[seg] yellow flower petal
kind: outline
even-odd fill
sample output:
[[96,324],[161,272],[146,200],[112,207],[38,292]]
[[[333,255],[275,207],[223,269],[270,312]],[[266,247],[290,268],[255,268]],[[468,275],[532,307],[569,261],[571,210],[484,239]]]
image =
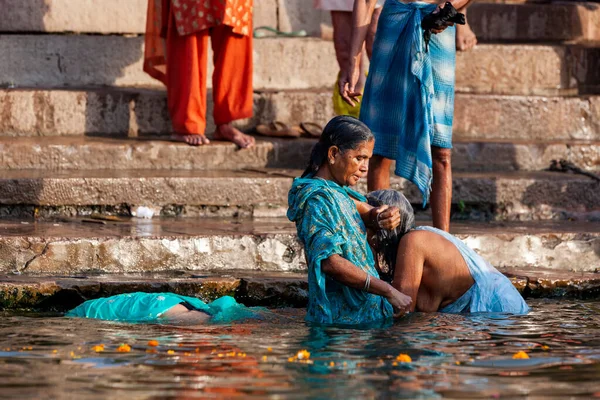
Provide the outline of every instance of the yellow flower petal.
[[412,361],[411,357],[409,355],[401,353],[396,357],[396,361],[401,362],[407,363],[411,363]]
[[297,357],[299,360],[308,359],[310,358],[310,352],[309,352],[306,350],[302,350],[297,353]]
[[529,359],[529,355],[526,352],[522,351],[518,351],[520,352],[515,353],[512,358],[515,359]]
[[131,347],[127,344],[121,344],[117,349],[118,352],[129,352],[131,351]]
[[104,346],[102,345],[96,345],[92,347],[92,350],[98,353],[104,351]]
[[159,342],[155,340],[152,340],[148,341],[147,345],[150,346],[155,347],[159,345]]

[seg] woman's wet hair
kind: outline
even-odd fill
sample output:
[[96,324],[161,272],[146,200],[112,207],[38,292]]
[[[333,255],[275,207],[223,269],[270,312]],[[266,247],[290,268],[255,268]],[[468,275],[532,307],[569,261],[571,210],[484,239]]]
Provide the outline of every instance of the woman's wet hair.
[[357,149],[362,143],[375,139],[372,132],[364,123],[353,117],[349,116],[337,116],[330,120],[325,127],[317,144],[313,147],[308,165],[302,176],[303,177],[311,173],[316,172],[327,159],[329,149],[334,146],[338,147],[341,152]]
[[380,190],[372,192],[367,195],[367,200],[370,205],[376,207],[387,205],[391,207],[398,207],[401,221],[399,226],[393,230],[379,230],[376,235],[377,237],[377,255],[382,279],[391,282],[394,272],[397,255],[398,246],[400,239],[414,227],[414,211],[411,204],[402,193],[389,189],[387,190]]

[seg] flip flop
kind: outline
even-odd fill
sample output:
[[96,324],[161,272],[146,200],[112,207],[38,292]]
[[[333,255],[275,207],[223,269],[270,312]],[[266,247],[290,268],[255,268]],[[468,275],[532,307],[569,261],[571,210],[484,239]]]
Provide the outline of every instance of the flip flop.
[[323,130],[322,126],[316,123],[310,122],[300,122],[300,127],[305,134],[310,137],[315,138],[320,138]]
[[301,136],[301,132],[295,129],[289,127],[284,123],[280,121],[274,121],[268,124],[261,124],[256,127],[256,132],[260,135],[269,137],[286,138],[297,138]]
[[285,32],[279,30],[268,26],[261,26],[253,29],[253,34],[254,38],[273,37],[304,37],[308,36],[307,32],[304,30]]

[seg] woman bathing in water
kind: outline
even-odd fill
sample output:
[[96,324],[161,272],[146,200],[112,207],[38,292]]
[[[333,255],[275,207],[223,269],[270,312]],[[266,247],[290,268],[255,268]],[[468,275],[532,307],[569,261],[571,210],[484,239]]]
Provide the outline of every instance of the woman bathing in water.
[[[312,152],[309,166],[302,177],[295,179],[289,194],[288,218],[296,223],[299,238],[303,242],[308,266],[309,300],[306,319],[311,322],[345,324],[369,323],[401,315],[408,311],[442,311],[449,312],[480,311],[527,312],[528,307],[509,281],[480,257],[455,238],[439,230],[422,227],[406,235],[412,227],[410,214],[397,208],[401,201],[368,204],[365,197],[351,189],[368,171],[368,163],[373,153],[374,138],[367,126],[353,117],[341,116],[333,119],[327,124],[319,141]],[[401,232],[390,246],[395,257],[396,268],[392,285],[381,279],[370,247],[367,241],[367,230],[383,238],[391,232]],[[375,248],[387,254],[382,240]],[[384,199],[375,194],[371,201]]]
[[369,231],[369,241],[377,255],[377,265],[379,270],[389,278],[393,279],[392,284],[395,288],[411,298],[410,311],[459,313],[464,312],[503,312],[521,314],[527,313],[529,309],[522,297],[509,280],[475,252],[454,236],[444,231],[428,226],[414,227],[414,213],[409,201],[400,193],[394,190],[381,190],[367,194],[369,204],[378,207],[384,205],[392,206],[398,209],[400,213],[401,225],[391,230]]
[[172,293],[151,293],[137,292],[90,300],[85,302],[67,313],[66,317],[75,317],[128,322],[163,323],[176,324],[201,324],[217,322],[231,322],[237,320],[260,317],[258,309],[253,309],[237,303],[235,299],[229,296],[224,296],[210,303],[205,303],[198,298],[179,295]]

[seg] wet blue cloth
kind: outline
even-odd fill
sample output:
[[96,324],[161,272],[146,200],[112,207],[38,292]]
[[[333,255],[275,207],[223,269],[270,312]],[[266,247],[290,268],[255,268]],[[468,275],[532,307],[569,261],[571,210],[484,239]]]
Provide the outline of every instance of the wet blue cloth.
[[289,207],[287,217],[296,224],[298,235],[304,245],[308,267],[309,299],[306,320],[310,322],[330,324],[361,324],[384,320],[393,316],[392,306],[383,297],[367,293],[341,284],[325,275],[321,268],[321,262],[336,253],[372,276],[379,277],[371,250],[367,243],[366,228],[351,197],[361,201],[366,201],[364,196],[347,187],[309,175],[304,178],[295,178],[288,196]]
[[428,202],[432,180],[432,162],[431,147],[452,148],[452,129],[454,106],[455,60],[455,27],[450,27],[440,34],[432,35],[426,52],[421,23],[423,17],[435,10],[436,4],[416,3],[405,4],[395,0],[390,0],[385,3],[379,19],[369,73],[363,95],[360,118],[372,131],[376,137],[374,154],[396,160],[396,174],[413,182],[423,195],[423,206]]
[[235,299],[229,296],[224,296],[208,304],[196,298],[170,293],[152,293],[136,292],[86,301],[66,314],[67,317],[75,317],[128,322],[160,322],[163,314],[176,305],[184,303],[199,311],[203,311],[211,316],[210,322],[221,322],[226,323],[241,319],[257,317],[258,315],[244,305],[237,303]]
[[439,310],[441,312],[451,313],[472,312],[499,312],[519,314],[525,314],[529,311],[529,307],[509,279],[493,267],[484,259],[460,240],[447,232],[429,226],[422,226],[414,229],[433,232],[442,236],[457,247],[464,259],[475,283],[469,290],[453,303]]

